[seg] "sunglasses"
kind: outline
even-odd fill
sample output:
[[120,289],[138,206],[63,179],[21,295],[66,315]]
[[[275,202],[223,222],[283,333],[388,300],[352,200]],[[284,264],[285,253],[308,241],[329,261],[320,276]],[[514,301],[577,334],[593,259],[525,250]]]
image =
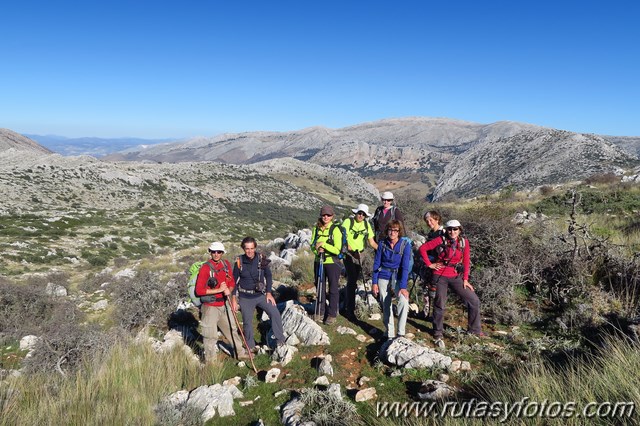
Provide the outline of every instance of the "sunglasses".
[[356,215],[360,215],[364,216],[366,214],[364,212],[360,211],[356,213]]
[[392,199],[383,199],[382,202],[391,202],[394,200]]
[[210,251],[210,253],[215,254],[222,254],[225,252],[217,250],[212,250],[214,251]]
[[391,233],[392,232],[397,233],[401,230],[397,229],[390,229],[387,231]]
[[322,214],[321,217],[333,217],[333,215],[329,214]]
[[461,228],[457,227],[449,227],[445,229],[448,231],[457,231]]

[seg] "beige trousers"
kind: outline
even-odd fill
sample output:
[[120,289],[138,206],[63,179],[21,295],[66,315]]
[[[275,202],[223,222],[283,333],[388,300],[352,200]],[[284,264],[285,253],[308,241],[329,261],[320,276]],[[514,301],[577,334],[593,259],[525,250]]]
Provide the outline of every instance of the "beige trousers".
[[202,331],[205,357],[205,361],[212,361],[216,358],[218,334],[218,329],[232,347],[235,353],[236,357],[246,356],[246,352],[242,340],[239,335],[233,313],[227,302],[224,306],[214,306],[202,305],[201,327]]

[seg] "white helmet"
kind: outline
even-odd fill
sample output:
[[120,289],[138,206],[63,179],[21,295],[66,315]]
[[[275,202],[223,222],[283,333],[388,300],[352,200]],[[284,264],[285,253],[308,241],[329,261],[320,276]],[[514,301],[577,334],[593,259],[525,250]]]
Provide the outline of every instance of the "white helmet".
[[224,246],[221,242],[214,242],[209,246],[208,250],[211,252],[212,251],[221,251],[224,253],[226,252]]

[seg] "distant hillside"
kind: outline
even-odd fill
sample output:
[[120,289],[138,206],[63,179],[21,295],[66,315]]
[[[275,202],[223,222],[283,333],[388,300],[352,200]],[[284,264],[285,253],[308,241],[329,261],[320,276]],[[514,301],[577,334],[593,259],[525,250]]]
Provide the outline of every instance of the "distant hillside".
[[0,129],[0,153],[10,150],[21,151],[26,151],[40,153],[51,153],[51,151],[37,143],[33,140],[19,134],[8,129]]
[[53,135],[36,135],[26,134],[25,136],[38,142],[52,151],[66,156],[83,155],[89,155],[99,157],[138,146],[145,146],[174,141],[177,139],[152,139],[130,138],[102,138],[92,137],[70,138]]
[[[366,177],[412,176],[417,177],[430,187],[436,186],[433,195],[435,200],[451,193],[466,196],[496,191],[503,187],[530,188],[543,183],[557,183],[583,179],[595,173],[611,172],[638,164],[638,157],[617,147],[611,141],[596,135],[585,135],[514,122],[500,122],[483,124],[440,118],[405,118],[383,120],[334,130],[318,127],[289,132],[253,132],[221,135],[210,138],[196,138],[180,143],[172,143],[132,149],[104,158],[110,160],[174,162],[212,160],[236,164],[250,164],[265,160],[288,157],[317,164],[336,166],[355,171]],[[619,142],[633,144],[633,139],[613,138]]]

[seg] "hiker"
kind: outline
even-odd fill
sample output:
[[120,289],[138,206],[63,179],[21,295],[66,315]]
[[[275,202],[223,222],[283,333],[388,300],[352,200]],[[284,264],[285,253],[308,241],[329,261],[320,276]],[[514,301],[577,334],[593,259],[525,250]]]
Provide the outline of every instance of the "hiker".
[[[480,303],[478,297],[469,281],[470,257],[470,247],[467,239],[462,236],[463,230],[459,220],[449,220],[445,226],[446,234],[444,238],[435,238],[424,243],[419,249],[423,260],[427,266],[433,270],[432,282],[436,289],[433,313],[434,343],[439,347],[444,348],[443,333],[443,326],[448,287],[452,288],[462,300],[468,311],[468,332],[478,336],[484,336],[481,330],[480,321]],[[436,256],[433,262],[428,255],[430,250],[436,250]]]
[[385,338],[392,339],[396,337],[396,331],[394,325],[394,317],[392,307],[392,299],[397,296],[398,300],[397,308],[398,318],[397,336],[402,338],[405,334],[405,328],[408,314],[409,294],[407,287],[410,264],[412,254],[410,240],[404,238],[404,226],[399,220],[390,220],[387,225],[386,231],[387,237],[379,242],[375,255],[373,268],[372,289],[374,296],[380,295],[383,305],[383,320],[385,327]]
[[210,362],[216,359],[218,330],[222,333],[226,340],[232,345],[237,358],[247,358],[247,353],[239,336],[236,324],[231,318],[237,308],[235,297],[231,295],[235,285],[231,272],[231,265],[227,260],[221,259],[226,250],[221,242],[213,242],[208,248],[210,259],[201,266],[196,281],[195,294],[201,297],[203,303],[201,307],[201,325],[203,338],[205,361]]
[[351,210],[355,215],[344,220],[342,226],[347,232],[347,238],[348,250],[347,255],[344,259],[344,263],[347,277],[345,310],[346,316],[352,319],[355,317],[355,298],[357,286],[357,281],[361,276],[364,284],[364,278],[361,261],[361,254],[365,248],[365,241],[375,250],[379,245],[375,242],[373,229],[368,219],[372,216],[369,212],[367,204],[359,204],[356,208]]
[[[338,315],[339,297],[339,280],[342,270],[342,266],[338,257],[342,248],[342,232],[334,220],[335,212],[331,206],[325,205],[321,209],[317,223],[312,231],[311,242],[311,250],[315,254],[314,269],[314,281],[316,285],[317,296],[314,317],[315,322],[323,322],[328,325],[334,324]],[[328,309],[324,308],[328,297]]]
[[[423,286],[423,315],[425,319],[429,317],[431,302],[435,296],[436,287],[432,285],[433,270],[420,261],[421,266],[419,273]],[[435,238],[440,238],[444,237],[445,233],[444,227],[442,225],[442,217],[438,211],[434,210],[432,210],[425,212],[423,218],[429,229],[429,231],[426,236],[426,241],[429,241]],[[436,258],[436,251],[431,249],[428,253],[429,258],[433,263]]]
[[382,192],[381,199],[382,205],[377,207],[372,218],[375,234],[375,241],[378,242],[387,237],[386,232],[386,226],[390,220],[396,220],[400,222],[404,225],[404,219],[401,211],[393,204],[394,200],[394,195],[388,191]]
[[262,254],[256,251],[257,243],[253,237],[247,236],[242,240],[241,244],[244,254],[237,257],[233,269],[233,275],[236,282],[236,289],[243,321],[243,331],[250,351],[257,352],[255,339],[252,320],[254,311],[259,308],[266,312],[270,319],[277,347],[283,345],[285,341],[281,316],[272,293],[273,280],[269,265],[270,261]]

